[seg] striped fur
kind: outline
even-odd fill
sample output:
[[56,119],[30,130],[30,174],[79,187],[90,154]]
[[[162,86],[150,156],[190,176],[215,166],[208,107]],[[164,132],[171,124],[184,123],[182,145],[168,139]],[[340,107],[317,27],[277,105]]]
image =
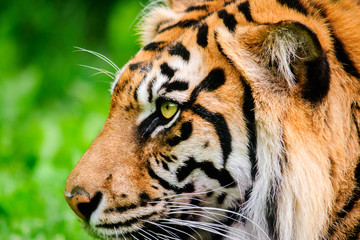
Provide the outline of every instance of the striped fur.
[[[277,239],[285,240],[322,239],[360,239],[360,7],[348,0],[331,1],[319,0],[226,0],[202,1],[170,0],[167,6],[156,7],[144,17],[142,25],[144,47],[117,75],[113,85],[110,114],[103,128],[67,179],[64,197],[77,215],[83,219],[90,233],[104,239]],[[166,100],[178,105],[178,110],[168,119],[161,115],[161,106]]]

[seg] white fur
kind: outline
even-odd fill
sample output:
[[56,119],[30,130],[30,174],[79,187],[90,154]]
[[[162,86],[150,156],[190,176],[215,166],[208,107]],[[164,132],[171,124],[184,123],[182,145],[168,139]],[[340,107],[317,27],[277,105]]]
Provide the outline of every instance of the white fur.
[[120,79],[124,69],[125,69],[126,66],[124,66],[124,67],[120,69],[120,70],[115,73],[115,76],[113,82],[111,83],[111,87],[110,91],[112,95],[114,90],[114,89]]
[[[150,11],[150,13],[145,15],[144,16],[139,25],[139,30],[141,38],[141,42],[143,46],[150,42],[156,35],[157,34],[157,30],[156,28],[161,22],[166,21],[178,21],[179,17],[179,15],[174,13],[174,12],[167,7],[161,6],[163,7],[157,7]],[[152,4],[154,5],[151,8],[164,1],[155,1],[159,3]]]
[[298,48],[300,44],[286,29],[279,29],[269,34],[267,38],[264,43],[264,46],[267,46],[266,50],[264,53],[264,59],[270,57],[272,63],[278,63],[278,77],[285,79],[287,82],[289,87],[292,88],[295,84],[295,77],[291,69],[291,64],[298,57],[296,53]]
[[[331,182],[328,171],[329,167],[320,159],[327,159],[327,153],[318,148],[309,148],[308,146],[317,144],[315,138],[311,138],[311,134],[318,134],[310,131],[306,133],[298,133],[298,126],[294,125],[294,129],[287,129],[287,141],[291,141],[292,149],[287,148],[288,162],[281,174],[281,164],[285,161],[282,140],[283,125],[288,127],[293,125],[283,123],[286,114],[292,103],[286,92],[279,94],[279,86],[274,83],[274,76],[261,63],[258,57],[240,47],[236,37],[224,28],[218,28],[218,39],[224,51],[232,60],[236,66],[243,74],[252,87],[256,108],[255,115],[257,122],[257,149],[258,175],[255,180],[252,193],[244,211],[253,221],[263,229],[267,229],[267,223],[265,218],[266,200],[272,183],[276,179],[280,184],[277,202],[278,208],[277,212],[279,239],[286,240],[319,239],[322,227],[326,225],[328,211],[333,200],[333,194],[331,188]],[[277,60],[280,65],[287,65],[293,55],[285,52],[288,48],[290,52],[297,48],[296,44],[300,42],[282,46],[274,45],[271,54],[278,53]],[[258,234],[258,239],[266,239],[259,231],[253,228],[254,234]],[[284,66],[280,66],[280,70],[285,77],[288,69]],[[246,28],[239,28],[236,34],[245,34]],[[302,134],[307,135],[306,140]]]

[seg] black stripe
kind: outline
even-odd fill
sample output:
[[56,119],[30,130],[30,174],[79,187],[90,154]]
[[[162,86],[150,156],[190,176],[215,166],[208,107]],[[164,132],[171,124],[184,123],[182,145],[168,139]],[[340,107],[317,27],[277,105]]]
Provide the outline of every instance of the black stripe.
[[353,231],[349,231],[344,239],[347,240],[357,240],[359,239],[360,229],[360,220],[358,220],[357,224],[356,224],[352,230]]
[[156,179],[162,187],[168,190],[172,190],[177,193],[184,193],[194,192],[194,185],[191,183],[185,185],[184,187],[180,188],[172,185],[160,177],[149,167],[148,168],[148,172],[151,178]]
[[161,164],[160,163],[159,159],[154,155],[155,156],[153,156],[157,165]]
[[252,95],[252,91],[250,87],[246,82],[245,80],[241,78],[241,81],[243,85],[244,89],[244,97],[243,110],[246,123],[247,131],[248,139],[249,137],[248,150],[249,158],[252,165],[251,172],[252,179],[254,180],[256,175],[258,171],[257,166],[256,151],[257,153],[257,136],[256,129],[255,110],[255,106],[254,99]]
[[344,218],[347,214],[347,213],[351,212],[355,205],[358,201],[360,198],[360,159],[358,159],[358,161],[354,174],[356,183],[356,187],[355,188],[352,192],[351,197],[348,202],[343,208],[341,212],[338,213],[338,218]]
[[137,205],[135,204],[129,204],[131,205],[118,206],[120,207],[113,208],[109,208],[105,210],[104,209],[104,213],[109,213],[116,212],[121,213],[126,211],[129,210],[137,208]]
[[187,140],[191,136],[193,129],[192,123],[190,121],[182,124],[180,129],[181,135],[182,136],[176,136],[172,138],[167,140],[167,142],[170,146],[174,146],[178,144],[183,141]]
[[[153,63],[151,62],[141,67],[140,72],[142,73],[146,73],[152,69],[153,67]],[[134,98],[137,102],[138,98],[138,91],[139,87],[143,84],[146,79],[146,74],[135,89],[134,94]]]
[[178,91],[183,91],[187,90],[189,85],[188,82],[181,81],[177,80],[171,82],[167,82],[160,88],[165,88],[166,93],[167,92]]
[[162,41],[158,41],[160,42],[152,42],[143,47],[143,50],[148,51],[159,51],[163,49],[164,42]]
[[197,197],[193,197],[190,202],[190,205],[193,206],[200,206],[201,202],[201,200]]
[[208,25],[205,23],[203,24],[198,28],[197,39],[197,44],[204,48],[208,45]]
[[141,66],[142,62],[135,62],[137,63],[130,64],[129,67],[130,70],[133,71],[137,70],[140,66]]
[[217,202],[219,205],[223,204],[224,201],[227,195],[227,193],[226,192],[222,193],[219,197],[218,195]]
[[160,117],[158,112],[155,112],[148,117],[139,125],[138,130],[139,136],[142,140],[146,140],[150,135],[156,128],[158,126],[167,122],[167,121]]
[[305,15],[308,15],[308,11],[299,0],[277,0],[280,4],[287,7],[295,10]]
[[166,76],[170,79],[174,76],[175,72],[176,71],[167,64],[168,63],[164,63],[160,65],[161,73]]
[[152,91],[153,85],[155,81],[155,79],[154,79],[150,80],[150,81],[148,85],[147,92],[148,90],[148,102],[151,102],[153,97],[153,95]]
[[181,167],[177,170],[176,175],[178,182],[180,182],[186,179],[195,169],[200,168],[198,165],[198,163],[192,157],[190,158],[185,163],[185,165]]
[[343,42],[340,40],[334,32],[333,28],[331,27],[331,23],[328,18],[326,10],[321,4],[313,4],[314,7],[318,10],[320,15],[325,19],[328,24],[329,32],[330,32],[330,36],[334,41],[334,45],[335,55],[338,61],[342,66],[345,71],[349,74],[359,79],[360,79],[360,74],[359,72],[354,65],[353,61],[350,59],[349,55],[345,49]]
[[357,132],[359,141],[360,139],[360,127],[358,121],[357,123],[357,119],[355,115],[355,111],[359,111],[360,114],[360,107],[355,101],[354,104],[353,102],[351,106],[352,112],[352,116]]
[[250,199],[253,188],[250,187],[249,189],[245,190],[245,196],[244,199],[246,203],[249,199]]
[[169,157],[165,155],[162,153],[160,153],[160,155],[165,161],[169,162],[173,162],[173,160]]
[[196,162],[194,158],[190,158],[185,162],[185,166],[179,168],[176,175],[179,182],[180,182],[186,179],[193,171],[197,169],[201,169],[208,177],[214,179],[218,181],[222,187],[224,187],[228,188],[233,187],[236,185],[235,181],[227,170],[223,169],[220,170],[216,168],[215,167],[212,162]]
[[234,16],[235,15],[229,14],[225,9],[218,11],[218,17],[222,19],[225,26],[232,32],[234,32],[235,28],[237,24],[237,22]]
[[150,196],[145,192],[143,192],[139,194],[140,204],[140,206],[144,207],[144,205],[145,207],[150,200]]
[[224,2],[224,5],[223,6],[225,7],[235,2],[235,0],[232,0],[228,2]]
[[163,168],[168,171],[169,171],[169,168],[167,163],[163,161],[162,164]]
[[196,100],[201,91],[214,91],[225,83],[225,74],[223,70],[219,68],[216,68],[212,70],[193,91],[191,94],[190,99],[188,104],[193,104]]
[[139,100],[138,99],[138,92],[137,94],[138,90],[138,89],[140,85],[137,87],[136,88],[133,95],[135,101]]
[[252,19],[250,5],[248,1],[247,1],[245,2],[244,2],[239,5],[238,6],[238,11],[242,13],[243,13],[243,14],[248,22],[254,22],[253,17]]
[[164,28],[159,31],[159,33],[163,33],[164,32],[172,29],[177,27],[184,28],[189,28],[197,24],[198,24],[199,20],[197,19],[187,19],[189,20],[179,21],[179,22]]
[[188,61],[190,57],[190,53],[185,47],[182,43],[177,43],[175,46],[171,47],[168,51],[170,55],[175,55],[179,56],[185,60],[186,61]]
[[140,221],[141,222],[144,220],[151,218],[153,216],[158,215],[157,211],[140,217],[133,218],[129,220],[123,221],[125,222],[120,222],[112,224],[97,224],[96,227],[98,228],[115,229],[119,228],[120,227],[128,227]]
[[222,48],[217,39],[217,32],[214,32],[214,36],[218,50],[220,53],[220,54],[224,56],[229,63],[230,64],[232,65],[233,63],[231,59],[225,54]]
[[214,125],[216,132],[219,138],[219,140],[222,150],[224,165],[225,166],[227,162],[229,156],[232,150],[232,138],[227,124],[225,119],[224,118],[220,113],[216,113],[208,111],[207,109],[200,105],[197,104],[192,107],[192,111],[204,119],[208,121]]
[[350,212],[354,209],[356,203],[359,201],[360,197],[360,159],[359,157],[357,165],[354,171],[355,181],[356,179],[356,185],[351,194],[350,197],[345,205],[341,211],[337,213],[336,217],[332,224],[331,225],[328,230],[328,235],[329,237],[333,235],[335,231],[335,228],[347,215]]
[[360,74],[356,68],[355,67],[353,62],[350,58],[347,52],[344,47],[344,45],[340,39],[333,33],[333,30],[331,30],[332,34],[332,38],[334,39],[334,46],[335,54],[338,60],[342,65],[343,69],[349,74],[359,79],[360,79]]
[[184,11],[187,12],[198,11],[203,10],[207,10],[207,5],[202,5],[200,6],[193,6],[189,7]]
[[276,184],[272,183],[271,186],[270,192],[267,197],[266,206],[266,217],[269,233],[269,234],[272,238],[273,239],[278,239],[277,220],[277,215],[276,217],[277,211],[277,194],[279,185],[278,181]]

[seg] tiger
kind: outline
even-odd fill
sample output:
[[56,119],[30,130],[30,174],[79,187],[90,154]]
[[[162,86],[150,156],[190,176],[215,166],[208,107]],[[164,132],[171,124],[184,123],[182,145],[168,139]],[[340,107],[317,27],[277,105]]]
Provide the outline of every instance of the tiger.
[[345,0],[170,0],[166,2],[155,2],[140,23],[142,48],[130,61],[117,72],[113,83],[109,115],[102,129],[70,174],[65,185],[65,199],[91,235],[101,239],[157,239],[230,240],[249,239],[280,240],[360,239],[360,10],[358,2]]

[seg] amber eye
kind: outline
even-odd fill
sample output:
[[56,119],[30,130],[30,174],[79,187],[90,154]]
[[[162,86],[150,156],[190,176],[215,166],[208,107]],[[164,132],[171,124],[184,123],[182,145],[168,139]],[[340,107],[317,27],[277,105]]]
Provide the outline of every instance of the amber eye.
[[164,118],[169,119],[175,115],[178,109],[178,104],[175,103],[170,101],[163,101],[165,102],[161,103],[161,108],[160,106],[161,113]]

